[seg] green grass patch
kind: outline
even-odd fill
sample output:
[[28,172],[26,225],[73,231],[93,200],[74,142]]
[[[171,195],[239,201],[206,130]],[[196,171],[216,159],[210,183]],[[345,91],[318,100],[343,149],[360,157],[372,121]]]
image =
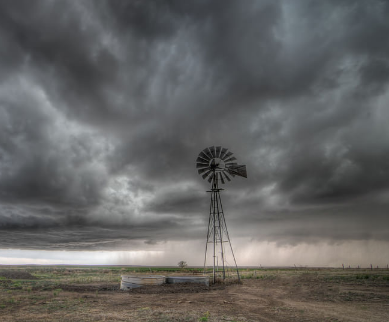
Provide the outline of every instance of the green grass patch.
[[205,322],[209,321],[210,314],[208,310],[205,314],[204,312],[204,315],[201,317],[199,319],[200,322]]

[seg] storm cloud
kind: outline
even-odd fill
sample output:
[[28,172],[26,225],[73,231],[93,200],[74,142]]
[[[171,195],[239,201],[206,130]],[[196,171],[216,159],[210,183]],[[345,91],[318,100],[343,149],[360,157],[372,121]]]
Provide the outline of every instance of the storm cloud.
[[195,159],[203,148],[217,144],[229,148],[248,170],[248,179],[235,178],[222,194],[230,235],[237,238],[250,236],[253,240],[286,245],[363,241],[389,242],[389,57],[389,5],[387,1],[199,1],[4,1],[0,5],[0,248],[73,250],[148,249],[170,241],[201,240],[205,238],[208,216],[208,184],[196,172]]

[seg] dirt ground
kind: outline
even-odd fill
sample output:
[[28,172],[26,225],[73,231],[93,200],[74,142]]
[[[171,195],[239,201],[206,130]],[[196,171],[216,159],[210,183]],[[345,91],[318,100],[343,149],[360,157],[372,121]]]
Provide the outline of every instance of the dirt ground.
[[0,272],[0,321],[179,321],[228,321],[232,322],[255,321],[351,321],[355,322],[362,321],[380,322],[389,321],[389,272],[326,270],[268,270],[249,272],[243,276],[242,284],[218,284],[208,287],[191,284],[178,284],[144,287],[125,292],[119,290],[119,283],[109,281],[97,282],[90,280],[85,283],[67,283],[59,278],[50,283],[45,283],[39,274],[32,274],[33,278],[37,278],[43,282],[25,281],[25,285],[14,276],[13,281]]

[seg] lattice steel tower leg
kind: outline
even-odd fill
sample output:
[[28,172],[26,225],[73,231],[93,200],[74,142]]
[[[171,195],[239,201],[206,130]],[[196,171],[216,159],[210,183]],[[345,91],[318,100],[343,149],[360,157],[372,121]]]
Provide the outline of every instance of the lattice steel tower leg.
[[226,268],[225,261],[226,263],[224,247],[225,242],[229,244],[236,269],[238,278],[240,280],[239,272],[234,254],[228,232],[223,210],[220,193],[223,189],[219,189],[218,184],[218,176],[214,174],[211,189],[210,191],[211,195],[210,211],[208,227],[206,247],[205,249],[204,270],[204,274],[206,269],[206,263],[208,247],[208,244],[213,244],[213,284],[216,280],[216,264],[217,252],[220,246],[221,259],[222,263],[222,271],[223,281],[226,277],[225,270]]

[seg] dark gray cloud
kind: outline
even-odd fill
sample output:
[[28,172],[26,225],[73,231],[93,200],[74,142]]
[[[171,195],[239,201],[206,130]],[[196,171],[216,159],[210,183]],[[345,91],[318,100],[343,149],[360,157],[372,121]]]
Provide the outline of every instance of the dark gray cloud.
[[230,148],[248,169],[248,180],[237,178],[223,191],[227,221],[231,223],[232,235],[293,245],[303,242],[354,240],[388,240],[389,145],[388,126],[389,114],[388,5],[387,1],[332,1],[320,3],[309,1],[135,1],[68,2],[58,1],[1,1],[0,9],[0,247],[38,249],[121,249],[157,245],[166,241],[204,238],[208,213],[207,184],[197,175],[194,165],[197,154],[207,146],[220,145]]

